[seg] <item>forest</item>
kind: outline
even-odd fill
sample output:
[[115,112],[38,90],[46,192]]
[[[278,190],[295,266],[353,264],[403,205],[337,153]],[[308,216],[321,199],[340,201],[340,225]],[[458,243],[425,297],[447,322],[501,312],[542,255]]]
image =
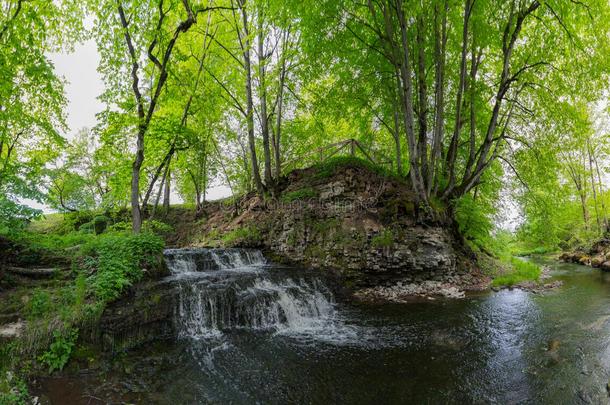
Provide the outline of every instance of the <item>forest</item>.
[[[99,339],[89,343],[84,336],[98,334],[116,308],[175,304],[139,286],[175,272],[176,258],[164,248],[201,248],[218,260],[216,249],[258,249],[273,260],[336,272],[358,300],[411,301],[408,295],[462,297],[464,285],[484,284],[487,290],[516,285],[535,293],[545,288],[546,260],[570,262],[610,270],[610,57],[610,4],[605,0],[56,0],[0,0],[0,354],[0,403],[26,403],[32,395],[47,395],[51,403],[81,403],[45,383],[32,383],[93,355],[82,347],[100,349]],[[59,74],[50,55],[71,53],[78,44],[93,40],[97,49],[103,93],[93,95],[104,105],[92,127],[69,128],[67,79]],[[224,386],[220,397],[189,397],[164,393],[162,402],[269,401],[262,391],[241,398]],[[375,207],[347,214],[320,212],[347,199],[361,205],[375,194]],[[389,402],[404,398],[438,401],[429,391],[393,389]],[[83,400],[148,402],[150,397],[100,397],[88,392]],[[323,402],[340,399],[310,392],[287,402]],[[512,400],[503,391],[490,388],[489,400]],[[229,190],[225,198],[210,197],[210,190],[221,186]],[[538,396],[519,399],[548,400],[555,397],[542,390]],[[420,247],[432,237],[435,253]],[[419,285],[431,281],[443,283],[431,290]],[[249,253],[238,260],[258,263]],[[17,325],[17,332],[6,331],[2,325]],[[280,323],[292,319],[285,308]],[[123,343],[112,343],[113,356]],[[172,328],[185,327],[173,318]],[[549,343],[549,353],[561,350]],[[179,294],[180,309],[187,298]],[[359,402],[346,394],[345,402]]]

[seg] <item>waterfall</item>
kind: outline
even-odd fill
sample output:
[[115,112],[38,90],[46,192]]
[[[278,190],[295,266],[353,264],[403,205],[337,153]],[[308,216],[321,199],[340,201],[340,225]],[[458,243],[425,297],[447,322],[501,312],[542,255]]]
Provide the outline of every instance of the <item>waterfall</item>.
[[190,248],[188,249],[165,249],[164,254],[165,260],[172,274],[177,275],[187,273],[203,272],[215,270],[242,269],[252,267],[262,267],[267,263],[260,250],[248,249],[224,249]]
[[332,293],[316,278],[290,275],[286,276],[267,269],[267,263],[260,251],[244,249],[171,249],[164,252],[166,261],[179,290],[179,295],[175,316],[175,325],[180,338],[203,338],[223,335],[225,331],[237,329],[246,329],[288,334],[311,334],[332,326],[336,317],[336,311]]

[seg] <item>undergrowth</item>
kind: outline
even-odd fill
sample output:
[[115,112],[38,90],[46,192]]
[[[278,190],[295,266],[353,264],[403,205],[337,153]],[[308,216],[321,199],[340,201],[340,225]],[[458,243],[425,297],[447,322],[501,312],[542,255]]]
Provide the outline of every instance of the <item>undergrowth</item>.
[[[49,225],[37,223],[26,229],[4,229],[0,236],[11,241],[15,249],[11,251],[13,263],[23,266],[55,263],[61,269],[59,277],[36,287],[27,285],[10,290],[8,297],[2,304],[2,310],[17,311],[26,322],[19,341],[0,344],[0,404],[19,404],[29,402],[26,382],[32,370],[39,374],[43,368],[49,373],[63,369],[78,344],[79,330],[89,330],[98,320],[107,304],[124,295],[129,288],[149,274],[163,270],[162,258],[163,240],[159,235],[169,231],[168,225],[155,221],[146,221],[142,234],[134,234],[119,222],[109,225],[106,216],[71,216],[68,225],[60,223],[56,214]],[[79,230],[83,226],[79,222],[88,218],[93,225],[92,232]],[[65,226],[73,230],[64,233]]]

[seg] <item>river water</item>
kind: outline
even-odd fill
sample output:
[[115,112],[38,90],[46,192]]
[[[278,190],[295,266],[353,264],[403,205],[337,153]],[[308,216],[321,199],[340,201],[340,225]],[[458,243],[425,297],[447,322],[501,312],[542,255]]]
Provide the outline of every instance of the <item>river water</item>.
[[270,265],[257,251],[174,250],[166,252],[166,259],[173,274],[167,281],[181,290],[174,320],[179,337],[173,342],[162,342],[130,353],[121,359],[120,372],[113,371],[104,375],[106,398],[94,388],[102,386],[95,372],[46,380],[42,392],[54,403],[97,403],[119,398],[132,402],[176,404],[223,403],[546,403],[608,403],[607,383],[610,377],[610,274],[579,265],[548,262],[553,278],[565,282],[559,289],[538,294],[516,290],[504,290],[456,300],[440,300],[402,305],[367,305],[338,301],[322,274]]

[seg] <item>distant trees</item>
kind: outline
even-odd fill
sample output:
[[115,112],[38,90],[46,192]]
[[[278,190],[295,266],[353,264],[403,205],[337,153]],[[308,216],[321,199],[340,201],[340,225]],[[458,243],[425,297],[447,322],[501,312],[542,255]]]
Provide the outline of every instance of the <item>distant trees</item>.
[[64,144],[64,139],[61,134],[65,128],[63,83],[55,74],[47,53],[69,47],[71,42],[80,36],[82,15],[79,3],[74,1],[54,2],[35,0],[2,0],[0,4],[0,222],[12,216],[28,216],[31,211],[21,207],[20,200],[27,198],[40,201],[44,200],[44,190],[40,181],[45,165],[59,154]]

